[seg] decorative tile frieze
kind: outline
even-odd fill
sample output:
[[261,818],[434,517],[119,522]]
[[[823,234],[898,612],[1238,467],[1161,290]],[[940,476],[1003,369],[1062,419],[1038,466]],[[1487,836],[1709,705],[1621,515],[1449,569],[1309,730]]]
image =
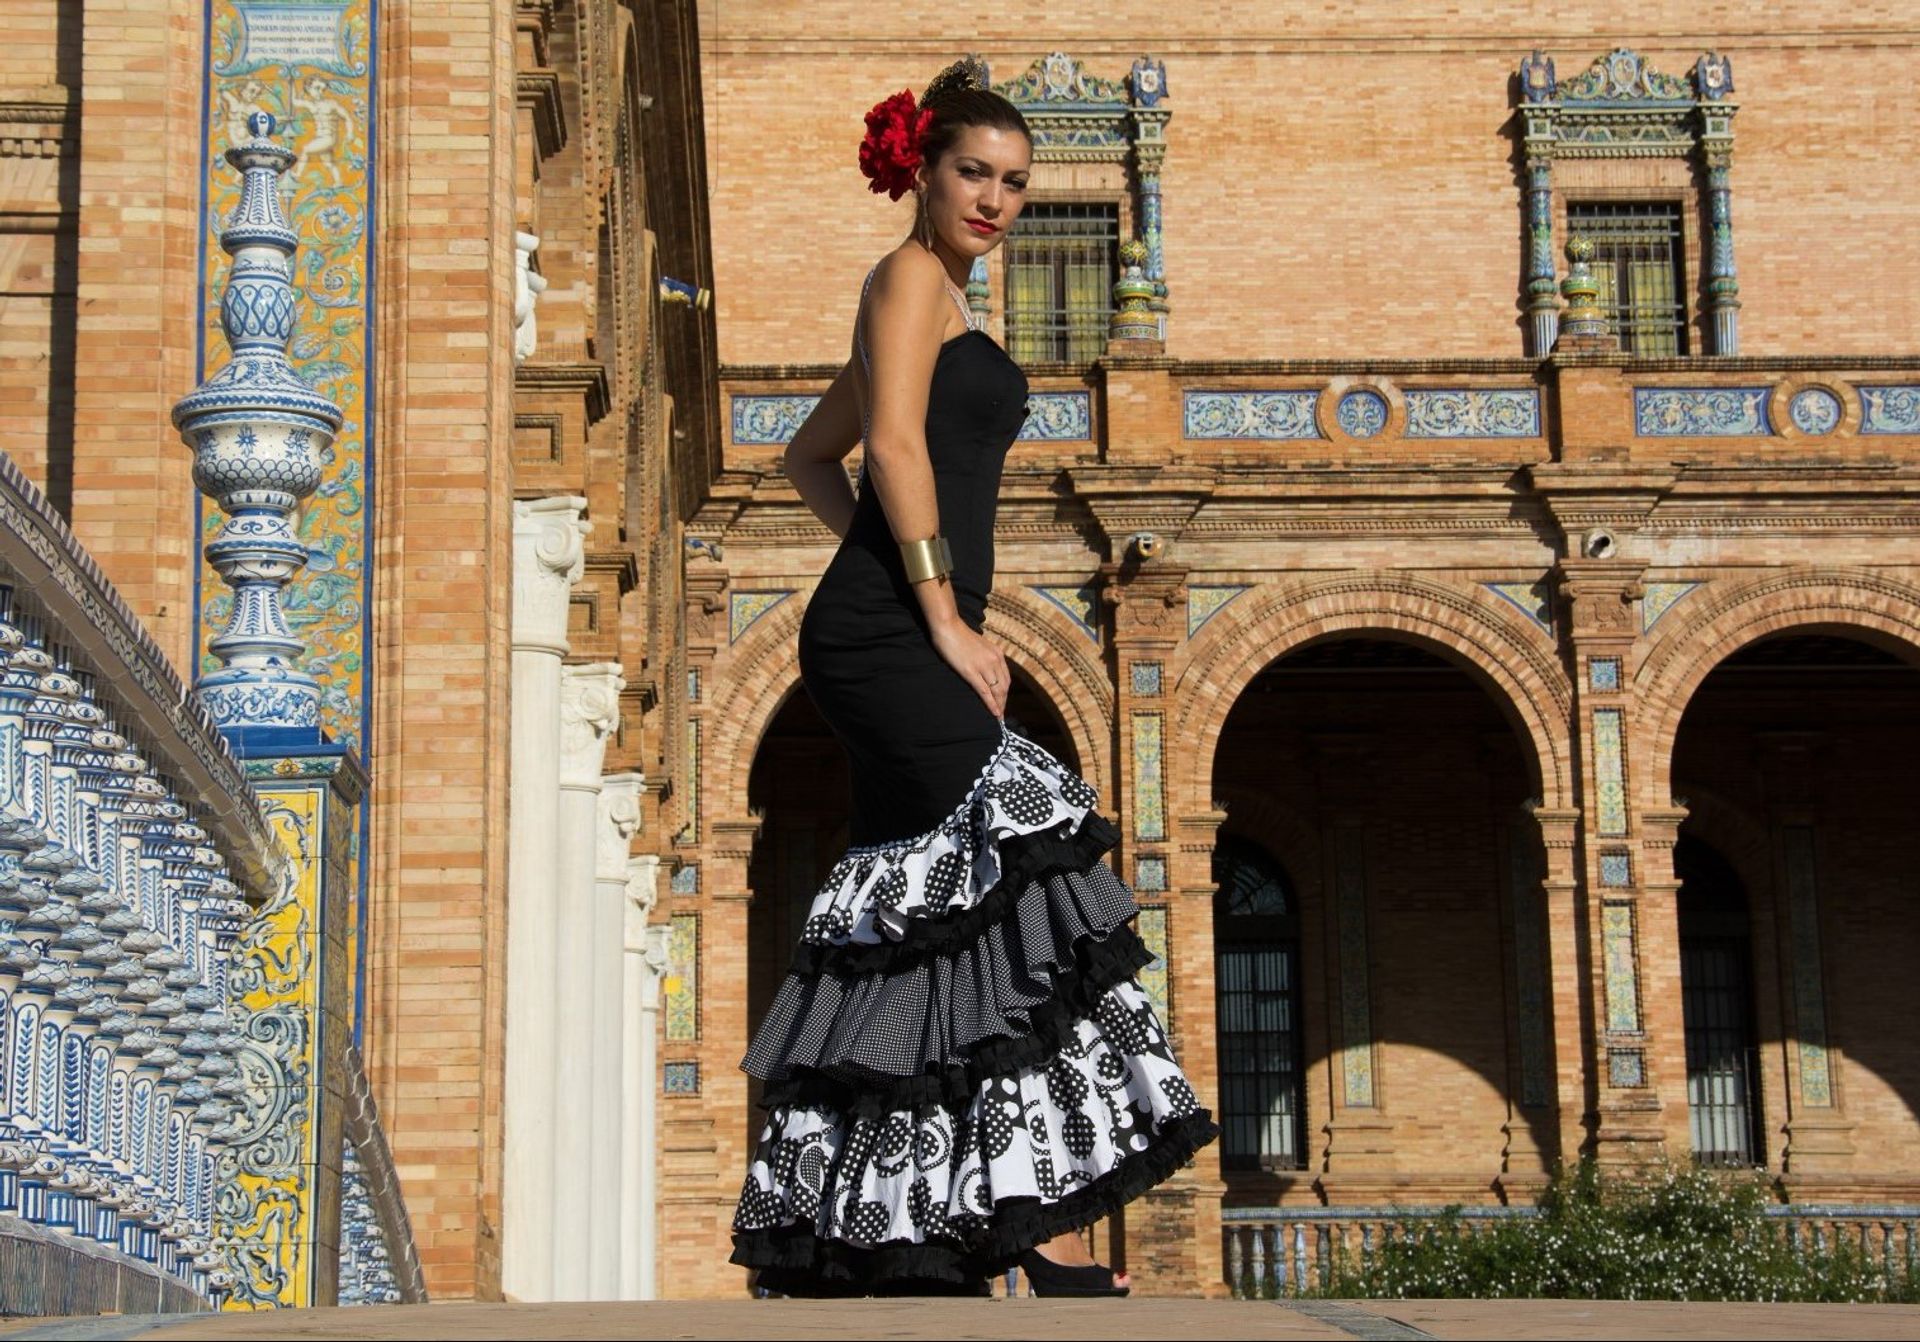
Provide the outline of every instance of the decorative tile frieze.
[[671,1042],[690,1042],[699,1039],[698,969],[699,965],[699,915],[694,912],[675,912],[669,918],[668,963],[662,986],[665,1014],[665,1038]]
[[1801,1103],[1810,1107],[1831,1107],[1833,1100],[1825,1025],[1824,988],[1821,961],[1814,832],[1811,826],[1793,824],[1783,830],[1784,861],[1789,910],[1794,1012],[1793,1028],[1798,1052]]
[[1322,438],[1314,414],[1320,391],[1312,389],[1188,391],[1183,392],[1183,433],[1187,439],[1294,440]]
[[1540,397],[1537,388],[1430,388],[1408,390],[1404,393],[1407,412],[1405,436],[1412,439],[1532,438],[1542,435]]
[[669,892],[673,895],[694,895],[700,892],[700,864],[690,862],[682,865],[673,871],[669,885]]
[[1626,785],[1623,737],[1623,711],[1618,709],[1596,709],[1593,714],[1594,769],[1597,792],[1596,816],[1599,834],[1611,836],[1624,835],[1627,831]]
[[1696,581],[1671,581],[1667,582],[1650,582],[1642,585],[1641,609],[1641,627],[1643,633],[1650,631],[1669,610],[1680,601],[1702,585]]
[[686,687],[687,699],[689,703],[699,703],[701,694],[701,681],[699,668],[688,668],[686,679]]
[[1211,586],[1190,586],[1187,593],[1187,632],[1189,639],[1210,619],[1234,599],[1250,589],[1248,585],[1215,585]]
[[1864,434],[1905,434],[1920,435],[1920,385],[1904,384],[1864,385],[1857,388],[1862,408],[1860,432]]
[[700,1094],[700,1066],[698,1061],[692,1060],[667,1061],[663,1065],[663,1094],[670,1096],[696,1096]]
[[819,401],[819,396],[796,394],[736,394],[731,397],[731,432],[735,445],[782,445],[788,443]]
[[1100,641],[1097,619],[1097,586],[1092,580],[1076,586],[1032,585],[1030,589],[1069,616],[1078,628],[1096,644]]
[[1376,1103],[1371,1034],[1370,983],[1367,924],[1365,860],[1363,834],[1357,826],[1341,826],[1335,839],[1335,900],[1338,923],[1338,957],[1342,1035],[1341,1068],[1344,1103],[1351,1107],[1370,1107]]
[[1138,971],[1137,980],[1146,993],[1162,1023],[1167,1029],[1172,1030],[1172,1021],[1167,951],[1168,947],[1169,911],[1165,904],[1142,905],[1136,920],[1136,931],[1154,959]]
[[1637,962],[1635,908],[1631,901],[1605,901],[1602,907],[1602,938],[1605,979],[1606,1028],[1611,1032],[1632,1034],[1641,1030],[1641,1020],[1637,983]]
[[1163,715],[1157,712],[1134,712],[1131,725],[1132,745],[1132,780],[1131,795],[1134,837],[1138,839],[1164,839],[1166,835],[1162,757]]
[[793,594],[791,590],[769,590],[765,591],[734,591],[729,593],[729,643],[737,642],[754,623]]
[[1026,400],[1029,413],[1018,435],[1019,439],[1057,441],[1091,440],[1092,433],[1091,392],[1067,390],[1063,391],[1041,391],[1030,393]]
[[1614,692],[1620,689],[1621,663],[1618,657],[1592,657],[1588,663],[1588,673],[1589,687],[1595,691]]
[[1774,435],[1767,408],[1773,391],[1769,386],[1705,388],[1643,387],[1634,388],[1635,435],[1645,437],[1730,437]]
[[1545,632],[1552,633],[1552,612],[1548,584],[1544,578],[1530,582],[1490,582],[1483,585],[1497,596],[1517,609]]
[[1142,855],[1135,860],[1135,890],[1142,892],[1161,892],[1167,889],[1166,857],[1158,855]]
[[1142,696],[1159,696],[1162,692],[1162,664],[1156,661],[1141,661],[1133,663],[1130,670],[1131,686],[1134,694]]

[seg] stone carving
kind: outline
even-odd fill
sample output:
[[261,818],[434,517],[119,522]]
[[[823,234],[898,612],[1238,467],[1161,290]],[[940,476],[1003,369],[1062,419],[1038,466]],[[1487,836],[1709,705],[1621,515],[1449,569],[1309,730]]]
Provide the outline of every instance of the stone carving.
[[563,653],[567,650],[567,602],[572,587],[584,573],[584,543],[592,528],[582,517],[587,501],[579,496],[559,496],[514,502],[515,585],[513,611],[513,636],[516,647],[536,648]]
[[514,318],[515,322],[513,353],[517,365],[533,355],[538,343],[536,312],[539,297],[550,286],[546,278],[532,268],[532,257],[540,242],[538,236],[517,230],[515,236],[516,257]]

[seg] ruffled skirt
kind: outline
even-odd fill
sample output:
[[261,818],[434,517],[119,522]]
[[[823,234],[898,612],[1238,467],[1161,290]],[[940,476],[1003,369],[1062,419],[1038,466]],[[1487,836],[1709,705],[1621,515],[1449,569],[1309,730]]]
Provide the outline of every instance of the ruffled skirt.
[[958,807],[935,828],[905,841],[848,849],[812,902],[792,966],[741,1065],[764,1082],[766,1120],[735,1212],[733,1262],[760,1269],[760,1285],[790,1294],[852,1293],[912,1281],[966,1284],[998,1272],[1035,1244],[1104,1216],[1170,1175],[1219,1132],[1178,1066],[1161,1023],[1134,975],[1153,958],[1129,924],[1138,906],[1103,857],[1119,839],[1086,783],[1047,750],[1003,725],[1001,743]]

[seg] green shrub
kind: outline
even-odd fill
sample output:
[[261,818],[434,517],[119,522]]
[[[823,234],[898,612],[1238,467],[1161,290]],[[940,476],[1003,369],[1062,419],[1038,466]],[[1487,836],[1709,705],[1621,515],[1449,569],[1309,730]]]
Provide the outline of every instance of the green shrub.
[[1816,1248],[1805,1233],[1791,1245],[1784,1225],[1764,1215],[1771,1196],[1764,1172],[1732,1173],[1686,1168],[1604,1176],[1589,1162],[1556,1176],[1541,1200],[1537,1214],[1468,1223],[1457,1208],[1402,1216],[1361,1255],[1349,1235],[1346,1251],[1336,1256],[1328,1285],[1308,1294],[1353,1298],[1533,1298],[1859,1302],[1915,1300],[1920,1294],[1902,1260],[1887,1281],[1882,1260],[1863,1253],[1856,1242],[1828,1242]]

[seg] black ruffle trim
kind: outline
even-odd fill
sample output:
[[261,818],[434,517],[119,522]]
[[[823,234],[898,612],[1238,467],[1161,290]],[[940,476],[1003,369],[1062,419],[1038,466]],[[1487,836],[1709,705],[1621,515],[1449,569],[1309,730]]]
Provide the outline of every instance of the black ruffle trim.
[[913,919],[901,940],[872,943],[798,943],[789,972],[805,976],[826,972],[851,974],[891,970],[932,955],[956,951],[973,942],[989,926],[1005,919],[1016,900],[1031,882],[1058,872],[1086,870],[1117,845],[1121,836],[1114,824],[1098,811],[1088,811],[1074,833],[1063,837],[1050,830],[1008,836],[1000,842],[1000,879],[975,904],[950,918]]
[[993,1217],[969,1236],[918,1243],[900,1239],[865,1248],[816,1236],[811,1226],[797,1223],[733,1234],[732,1263],[760,1270],[757,1285],[792,1296],[859,1294],[905,1278],[966,1285],[1003,1271],[1031,1247],[1109,1215],[1170,1176],[1220,1133],[1208,1110],[1202,1108],[1164,1125],[1146,1150],[1130,1156],[1098,1179],[1051,1204],[1029,1197],[997,1202]]
[[829,1071],[796,1067],[791,1075],[767,1085],[759,1102],[763,1109],[785,1106],[829,1108],[853,1117],[878,1120],[895,1111],[937,1105],[955,1113],[964,1112],[985,1080],[1044,1063],[1058,1054],[1078,1021],[1093,1016],[1100,999],[1114,986],[1132,978],[1155,957],[1131,927],[1123,924],[1103,939],[1084,938],[1074,947],[1075,963],[1056,975],[1054,996],[1027,1012],[1031,1028],[1025,1034],[989,1036],[959,1059],[938,1070],[902,1077],[847,1064]]

